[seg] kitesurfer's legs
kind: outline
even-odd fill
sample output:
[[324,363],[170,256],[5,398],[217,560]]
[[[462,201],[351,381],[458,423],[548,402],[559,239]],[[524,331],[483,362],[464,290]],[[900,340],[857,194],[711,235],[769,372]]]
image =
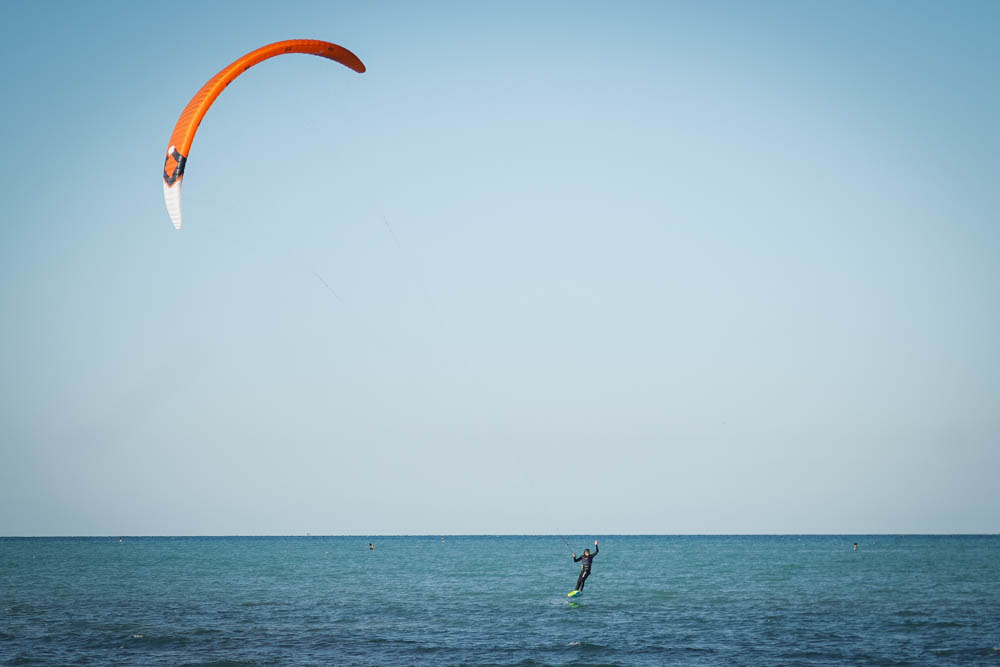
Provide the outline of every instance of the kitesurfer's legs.
[[582,569],[577,582],[576,586],[576,590],[582,591],[584,587],[585,581],[589,575],[591,571],[584,569]]

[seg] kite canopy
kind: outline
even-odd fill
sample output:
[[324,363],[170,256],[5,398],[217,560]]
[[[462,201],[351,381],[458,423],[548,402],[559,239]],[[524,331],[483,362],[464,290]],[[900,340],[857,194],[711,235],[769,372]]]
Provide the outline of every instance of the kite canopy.
[[175,228],[179,230],[182,226],[181,207],[181,188],[185,166],[197,129],[205,114],[225,88],[235,79],[251,67],[269,58],[289,53],[303,53],[324,57],[342,64],[359,73],[366,72],[365,66],[357,56],[347,49],[329,42],[317,40],[296,39],[277,42],[259,48],[243,56],[213,76],[195,95],[184,109],[172,133],[167,150],[163,174],[164,197],[168,212]]

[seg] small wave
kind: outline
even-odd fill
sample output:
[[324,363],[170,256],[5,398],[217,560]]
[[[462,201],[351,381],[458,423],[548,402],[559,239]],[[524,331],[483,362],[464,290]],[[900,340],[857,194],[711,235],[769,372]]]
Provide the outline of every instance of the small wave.
[[970,648],[935,648],[930,650],[937,656],[942,657],[946,656],[951,657],[988,657],[993,658],[995,653],[1000,652],[1000,646],[992,646],[994,647]]
[[146,644],[152,647],[161,647],[178,648],[190,645],[191,641],[188,637],[181,635],[147,636],[144,634],[136,633],[130,635],[130,639],[141,640]]
[[573,647],[582,651],[602,651],[607,650],[608,647],[599,644],[595,644],[584,641],[576,641],[568,643],[568,645]]
[[830,653],[812,649],[802,649],[793,651],[783,654],[783,658],[795,660],[804,660],[808,661],[813,660],[830,660],[835,658],[836,656]]

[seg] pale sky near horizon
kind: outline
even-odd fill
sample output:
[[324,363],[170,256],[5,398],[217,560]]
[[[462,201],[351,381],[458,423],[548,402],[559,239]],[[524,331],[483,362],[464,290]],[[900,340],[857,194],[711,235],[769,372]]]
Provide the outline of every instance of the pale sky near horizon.
[[[8,2],[0,5],[2,183],[0,245],[0,535],[563,533],[821,533],[1000,532],[1000,128],[1000,4],[993,2],[240,3]],[[222,67],[261,45],[288,38],[322,38],[352,49],[369,67],[364,75],[312,55],[279,56],[248,71],[224,92],[202,123],[186,166],[183,231],[173,230],[160,192],[163,157],[176,118],[198,88]]]

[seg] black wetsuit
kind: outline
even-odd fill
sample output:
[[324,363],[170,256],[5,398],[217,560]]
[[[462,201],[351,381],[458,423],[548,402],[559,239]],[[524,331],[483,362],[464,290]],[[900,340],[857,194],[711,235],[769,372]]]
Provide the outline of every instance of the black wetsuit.
[[598,548],[595,544],[595,550],[588,555],[586,554],[579,557],[574,557],[574,562],[578,562],[582,560],[581,571],[576,586],[576,590],[582,591],[584,587],[586,579],[589,577],[591,570],[592,559],[600,552]]

